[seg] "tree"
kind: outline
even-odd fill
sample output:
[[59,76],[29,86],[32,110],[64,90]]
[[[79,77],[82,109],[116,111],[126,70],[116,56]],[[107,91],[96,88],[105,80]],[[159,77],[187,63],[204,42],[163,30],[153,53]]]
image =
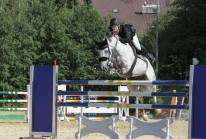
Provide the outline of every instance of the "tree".
[[23,26],[27,23],[26,22],[24,14],[25,7],[24,9],[25,0],[15,1],[10,0],[6,0],[1,3],[1,34],[0,32],[1,43],[2,49],[0,50],[2,54],[1,55],[1,66],[0,66],[2,74],[0,75],[2,79],[0,85],[1,90],[8,90],[10,91],[17,90],[21,91],[26,89],[26,84],[28,84],[29,78],[29,73],[24,71],[26,71],[30,68],[29,67],[26,69],[27,65],[28,66],[32,64],[27,61],[31,60],[25,57],[25,55],[30,55],[29,51],[24,51],[28,49],[23,49],[21,48],[25,45],[20,45],[24,42],[28,42],[26,39],[28,35],[29,34],[25,34],[28,32],[28,26]]
[[55,0],[55,3],[58,8],[59,9],[63,7],[67,7],[67,8],[71,9],[79,4],[78,0]]
[[84,3],[88,5],[91,5],[92,4],[92,0],[84,0]]
[[[206,41],[205,32],[206,34],[206,26],[205,28],[206,19],[204,18],[206,13],[202,10],[206,8],[205,0],[195,1],[182,0],[178,0],[172,4],[170,9],[164,14],[160,15],[159,22],[159,38],[158,42],[159,50],[159,77],[163,79],[185,79],[185,72],[189,67],[189,65],[194,57],[198,58],[201,65],[206,63],[205,55],[206,57],[205,49],[204,45]],[[155,28],[151,28],[156,25],[155,20],[151,25],[150,29],[146,33],[143,38],[143,41],[154,48],[155,44]]]
[[[99,40],[103,38],[105,31],[105,21],[101,19],[97,10],[89,4],[85,3],[78,5],[75,0],[73,1],[57,1],[53,0],[49,1],[41,0],[33,0],[29,1],[25,0],[21,0],[17,1],[13,0],[4,0],[0,2],[1,10],[0,8],[1,20],[0,35],[1,45],[0,56],[1,64],[0,68],[2,73],[0,76],[1,80],[0,85],[1,90],[18,91],[26,91],[26,86],[29,82],[30,65],[53,65],[53,60],[56,59],[59,66],[59,79],[113,79],[118,76],[101,72],[100,69],[97,53],[97,48],[93,40],[94,39]],[[70,3],[74,3],[72,7],[65,6]]]

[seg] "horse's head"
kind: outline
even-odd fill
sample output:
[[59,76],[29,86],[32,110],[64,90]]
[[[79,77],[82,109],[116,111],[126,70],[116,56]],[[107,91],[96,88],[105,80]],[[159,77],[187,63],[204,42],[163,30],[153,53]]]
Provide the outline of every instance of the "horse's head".
[[112,64],[109,60],[111,56],[111,52],[108,46],[107,41],[103,40],[105,41],[98,42],[94,40],[95,44],[96,43],[98,47],[99,60],[101,63],[101,69],[106,72],[109,71],[112,67],[111,68]]
[[95,44],[96,43],[98,47],[99,60],[101,63],[101,69],[106,72],[110,70],[111,71],[115,72],[117,67],[118,66],[113,66],[117,64],[116,61],[113,56],[114,56],[113,54],[113,50],[116,46],[118,41],[117,40],[114,36],[116,33],[117,35],[117,31],[112,31],[108,30],[106,33],[105,39],[104,40],[99,42],[94,40]]

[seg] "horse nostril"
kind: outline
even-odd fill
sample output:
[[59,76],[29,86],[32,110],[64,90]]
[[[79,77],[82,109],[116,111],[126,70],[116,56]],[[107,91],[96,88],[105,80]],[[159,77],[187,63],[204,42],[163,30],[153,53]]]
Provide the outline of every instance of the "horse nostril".
[[109,70],[105,67],[104,70],[105,71]]

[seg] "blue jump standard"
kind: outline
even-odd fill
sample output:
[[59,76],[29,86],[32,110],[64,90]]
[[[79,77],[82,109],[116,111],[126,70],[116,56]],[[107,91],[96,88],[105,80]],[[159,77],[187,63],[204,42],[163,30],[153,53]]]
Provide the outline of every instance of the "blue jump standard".
[[[100,95],[104,96],[105,94],[110,96],[114,96],[109,94],[110,91],[101,91],[105,93],[103,94],[97,92],[99,91],[58,91],[58,93],[56,94],[61,95],[92,95],[90,94],[91,92],[93,96],[94,95],[102,96]],[[160,96],[165,97],[163,96],[168,97],[188,97],[189,95],[189,93],[183,92],[176,92],[178,93],[170,92],[152,92],[151,91],[150,96]],[[145,96],[143,95],[138,95],[138,91],[137,93],[137,96]],[[122,96],[127,96],[126,94],[124,95],[123,93]],[[117,91],[116,94],[113,95],[116,96],[117,96]],[[133,96],[135,95],[131,95],[129,96]]]

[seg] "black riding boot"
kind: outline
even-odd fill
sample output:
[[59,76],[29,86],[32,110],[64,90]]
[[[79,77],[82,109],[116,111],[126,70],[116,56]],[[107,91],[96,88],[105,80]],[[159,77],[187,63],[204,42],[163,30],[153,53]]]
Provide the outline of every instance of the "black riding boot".
[[152,63],[156,62],[156,58],[151,54],[148,52],[146,48],[142,45],[141,46],[141,50],[146,57],[148,57],[151,62]]

